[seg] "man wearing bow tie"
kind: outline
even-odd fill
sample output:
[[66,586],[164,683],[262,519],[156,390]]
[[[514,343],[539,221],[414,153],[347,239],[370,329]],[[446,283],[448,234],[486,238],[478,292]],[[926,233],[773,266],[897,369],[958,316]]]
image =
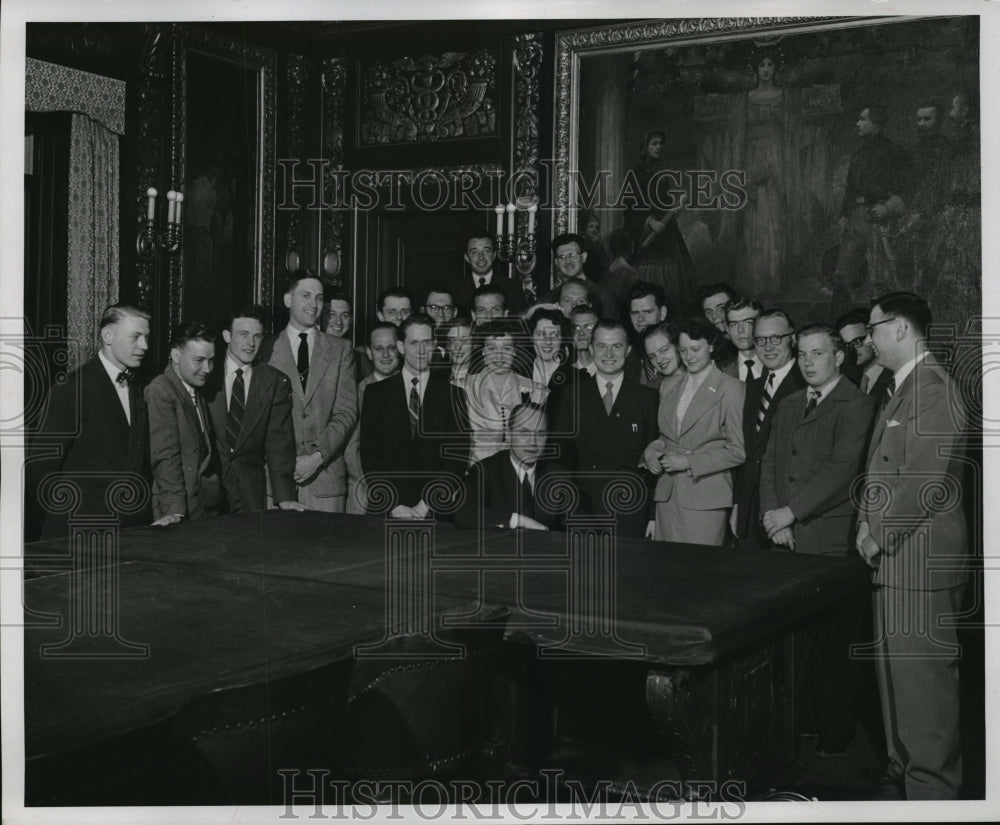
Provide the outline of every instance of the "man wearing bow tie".
[[911,292],[895,292],[882,296],[872,307],[866,331],[879,363],[894,373],[887,389],[888,399],[877,415],[867,457],[866,487],[861,499],[856,548],[874,572],[875,663],[881,696],[889,762],[885,780],[903,785],[907,799],[956,799],[962,787],[962,753],[960,735],[959,649],[955,621],[946,619],[962,612],[968,573],[962,563],[970,551],[961,493],[965,489],[963,466],[965,414],[953,381],[928,350],[925,340],[932,316],[926,301]]
[[221,483],[221,464],[206,401],[199,392],[212,372],[215,348],[214,334],[203,324],[196,321],[177,326],[171,338],[170,361],[163,373],[152,381],[145,391],[150,423],[150,451],[153,476],[153,508],[156,526],[165,526],[187,519],[218,515],[225,510],[224,492]]
[[[41,522],[41,538],[52,538],[68,534],[67,515],[118,515],[122,526],[149,524],[149,446],[146,408],[141,390],[132,382],[134,371],[140,367],[149,346],[150,316],[144,309],[117,303],[105,309],[100,321],[100,349],[95,357],[51,388],[39,430],[30,438],[27,483],[35,510],[34,518]],[[74,514],[54,512],[56,500],[50,487],[54,481],[72,484],[80,496]],[[124,483],[133,489],[127,497],[146,504],[131,512],[119,512],[107,498],[112,487]]]

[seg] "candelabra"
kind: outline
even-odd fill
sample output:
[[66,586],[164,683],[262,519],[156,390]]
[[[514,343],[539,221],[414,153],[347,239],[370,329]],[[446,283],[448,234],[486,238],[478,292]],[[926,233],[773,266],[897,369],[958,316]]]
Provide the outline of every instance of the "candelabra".
[[[508,264],[512,263],[521,277],[525,292],[533,295],[535,291],[532,276],[536,261],[535,219],[537,211],[537,200],[528,200],[519,198],[517,203],[499,204],[495,207],[496,219],[495,249],[498,259],[503,263]],[[527,215],[526,231],[518,235],[516,231],[516,211],[524,211]],[[503,233],[503,218],[505,211],[507,215],[507,234]]]
[[147,215],[136,241],[137,254],[141,261],[148,262],[152,260],[157,248],[164,250],[169,254],[175,254],[180,250],[182,243],[182,231],[181,216],[184,193],[171,190],[167,192],[168,209],[166,229],[158,231],[155,227],[156,204],[157,190],[151,186],[147,191]]

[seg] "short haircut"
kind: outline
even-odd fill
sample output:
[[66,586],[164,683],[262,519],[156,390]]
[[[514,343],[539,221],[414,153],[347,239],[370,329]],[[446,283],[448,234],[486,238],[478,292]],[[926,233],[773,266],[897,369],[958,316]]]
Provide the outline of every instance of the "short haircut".
[[170,348],[182,348],[190,341],[199,340],[215,345],[215,335],[204,322],[196,321],[189,321],[177,325],[173,330],[170,341]]
[[231,332],[234,320],[241,318],[248,318],[256,320],[260,323],[262,327],[266,327],[267,319],[267,313],[261,305],[254,303],[250,303],[239,309],[232,311],[228,316],[224,329]]
[[888,113],[887,108],[879,104],[870,104],[864,107],[862,111],[866,108],[869,113],[869,118],[873,124],[882,131],[888,123]]
[[151,321],[151,315],[146,309],[133,305],[121,303],[117,303],[107,307],[103,312],[100,320],[99,329],[102,330],[107,327],[116,324],[127,316],[142,318],[148,322]]
[[761,312],[757,319],[758,322],[762,320],[773,318],[781,318],[786,322],[790,330],[795,330],[795,325],[789,314],[783,310],[775,308],[771,308]]
[[398,329],[398,338],[401,342],[405,340],[407,331],[411,326],[422,325],[429,326],[433,332],[435,328],[435,323],[431,317],[423,313],[415,313],[410,315],[399,324]]
[[426,305],[428,299],[431,294],[436,293],[447,294],[452,300],[454,305],[454,292],[447,286],[439,283],[434,285],[426,291],[423,301],[423,305]]
[[384,310],[385,303],[388,298],[405,298],[410,301],[411,310],[414,306],[414,298],[412,293],[406,287],[400,286],[395,286],[382,291],[379,295],[377,301],[377,308],[380,312]]
[[519,417],[528,415],[537,416],[543,421],[547,429],[548,422],[546,410],[544,406],[532,401],[528,401],[517,405],[511,411],[509,415],[509,426],[514,427]]
[[903,318],[913,326],[918,336],[922,337],[926,336],[928,328],[932,322],[932,315],[928,304],[924,299],[912,292],[899,291],[889,293],[878,298],[873,305],[881,310],[884,315]]
[[463,251],[467,251],[470,242],[474,240],[489,240],[491,247],[494,247],[494,237],[486,231],[469,234],[466,238],[463,247]]
[[325,298],[319,321],[319,329],[325,331],[329,322],[330,317],[332,310],[332,302],[337,300],[347,303],[353,316],[353,303],[344,291],[339,289],[334,291]]
[[625,337],[626,343],[629,341],[629,332],[621,322],[611,319],[600,319],[593,330],[595,336],[598,330],[621,331]]
[[400,327],[389,322],[377,322],[370,329],[367,340],[370,347],[373,334],[374,333],[385,330],[391,331],[397,340],[401,337],[400,332]]
[[630,305],[633,300],[641,299],[649,296],[653,297],[657,307],[661,308],[666,306],[666,297],[663,288],[656,284],[644,281],[639,281],[632,286],[628,294],[628,301]]
[[581,235],[574,233],[563,233],[553,238],[550,245],[551,250],[554,256],[560,247],[572,243],[577,245],[578,251],[582,253],[585,249],[585,241]]
[[694,316],[685,319],[680,322],[677,327],[678,333],[678,343],[680,334],[686,334],[690,339],[697,340],[706,340],[711,346],[717,342],[719,335],[719,330],[703,316]]
[[325,300],[328,303],[337,300],[347,303],[353,311],[353,303],[350,297],[343,290],[337,289],[328,294]]
[[846,326],[856,324],[867,325],[870,315],[869,310],[862,308],[855,308],[840,316],[835,322],[834,327],[838,330],[843,330]]
[[557,298],[557,302],[563,297],[565,289],[571,285],[576,285],[584,289],[587,297],[588,305],[591,298],[590,290],[585,281],[580,278],[575,277],[573,278],[568,278],[562,281],[557,288],[556,292]]
[[729,302],[737,301],[738,295],[734,289],[725,282],[716,282],[704,286],[697,292],[697,298],[699,306],[703,305],[704,301],[717,294],[725,294]]
[[442,336],[446,335],[451,329],[459,327],[466,327],[471,328],[473,323],[468,313],[464,312],[458,312],[451,320],[444,323],[441,328],[442,332]]
[[499,296],[502,300],[504,308],[507,308],[507,300],[506,295],[503,290],[490,284],[485,284],[476,288],[474,292],[473,291],[472,302],[473,308],[475,305],[475,299],[487,295],[492,295]]
[[593,315],[600,320],[600,313],[592,306],[588,304],[581,304],[583,305],[578,305],[573,308],[570,313],[570,320],[573,320],[577,316],[586,314]]
[[612,257],[627,256],[631,254],[634,243],[632,237],[628,231],[622,228],[613,231],[610,236],[608,243],[610,252]]
[[843,339],[836,328],[826,323],[811,323],[798,330],[797,334],[799,341],[805,336],[813,334],[825,334],[829,338],[835,349],[844,350],[845,348]]
[[565,338],[569,337],[568,321],[560,310],[541,307],[531,313],[528,319],[528,333],[530,337],[541,320],[548,320],[559,327],[561,337]]
[[292,272],[286,276],[284,281],[285,289],[285,293],[291,293],[298,285],[300,281],[307,279],[313,279],[318,280],[322,285],[322,281],[314,271],[307,269],[300,269]]
[[728,322],[729,313],[749,309],[755,310],[758,314],[762,313],[764,309],[761,303],[755,299],[747,297],[739,297],[726,305],[726,318]]
[[664,335],[676,347],[679,341],[679,332],[677,326],[669,321],[662,321],[649,326],[644,329],[641,335],[641,340],[645,346],[645,341],[654,335]]

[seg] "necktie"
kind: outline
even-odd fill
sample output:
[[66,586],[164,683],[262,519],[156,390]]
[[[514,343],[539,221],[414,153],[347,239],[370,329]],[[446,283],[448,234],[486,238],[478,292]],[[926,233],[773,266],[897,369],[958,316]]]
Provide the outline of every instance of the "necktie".
[[817,390],[812,390],[810,393],[810,397],[806,409],[805,414],[807,418],[816,408],[822,392]]
[[120,371],[115,380],[120,385],[130,382],[134,378],[132,371],[129,369],[127,369]]
[[297,370],[300,378],[302,389],[305,390],[308,378],[309,364],[309,355],[307,342],[308,336],[306,332],[299,333],[300,342],[297,355]]
[[530,484],[528,472],[525,470],[521,484],[521,506],[520,513],[531,518],[535,517],[535,508],[532,489]]
[[207,422],[196,392],[190,397],[196,409],[196,415],[199,425],[199,432],[201,439],[201,446],[205,453],[206,458],[210,459],[212,455],[211,446],[211,440],[207,428]]
[[650,383],[656,374],[656,367],[649,358],[643,358],[642,361],[646,383]]
[[766,416],[767,411],[771,402],[773,395],[775,372],[770,372],[766,381],[758,412],[756,426],[756,430],[759,431]]
[[887,383],[885,386],[885,399],[887,403],[889,399],[891,399],[895,392],[896,387],[894,375]]
[[754,362],[752,359],[748,359],[744,361],[746,368],[746,374],[744,379],[746,383],[750,381],[755,377],[753,373],[753,368]]
[[610,381],[606,383],[606,391],[602,396],[605,409],[607,414],[610,416],[614,401],[612,389],[614,384]]
[[233,450],[237,441],[245,408],[245,387],[242,368],[238,368],[235,373],[235,377],[232,388],[230,404],[228,412],[226,428],[226,442],[230,450]]
[[418,431],[420,415],[420,400],[418,388],[419,381],[419,377],[415,377],[410,380],[412,385],[409,395],[409,409],[411,437],[415,437]]
[[485,285],[486,281],[485,277],[479,277],[478,280],[478,287],[482,287]]
[[870,380],[868,374],[864,373],[862,376],[860,386],[861,391],[867,395],[869,391],[870,387]]

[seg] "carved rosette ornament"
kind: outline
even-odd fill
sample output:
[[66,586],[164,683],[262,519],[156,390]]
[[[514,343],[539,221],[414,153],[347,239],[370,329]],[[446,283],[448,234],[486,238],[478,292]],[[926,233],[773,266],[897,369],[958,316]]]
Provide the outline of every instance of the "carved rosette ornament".
[[[344,157],[344,96],[346,85],[346,72],[342,59],[329,57],[321,62],[322,115],[322,157],[329,161],[324,167],[324,204],[337,204],[342,198],[344,193],[338,193],[335,172],[343,169]],[[339,288],[343,285],[344,257],[344,211],[325,206],[321,211],[320,234],[320,261],[317,270],[325,282]]]
[[497,125],[496,91],[497,87],[497,58],[491,50],[484,49],[471,54],[453,52],[415,57],[403,57],[389,62],[372,62],[362,67],[361,98],[363,116],[360,133],[360,146],[407,143],[423,143],[449,139],[496,135]]

